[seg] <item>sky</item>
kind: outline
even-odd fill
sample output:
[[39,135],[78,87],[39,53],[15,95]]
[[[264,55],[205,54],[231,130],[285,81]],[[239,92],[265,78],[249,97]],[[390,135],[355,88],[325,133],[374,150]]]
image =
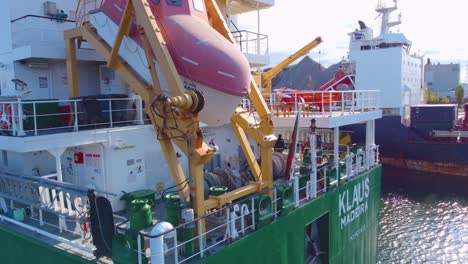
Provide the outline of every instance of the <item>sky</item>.
[[[339,62],[343,57],[347,55],[349,39],[348,33],[359,27],[357,21],[361,20],[374,29],[374,36],[380,32],[380,18],[375,10],[377,0],[324,0],[320,1],[310,0],[275,0],[275,6],[260,12],[260,32],[269,36],[269,42],[270,62],[274,65],[293,53],[312,40],[317,36],[321,36],[324,41],[321,45],[312,50],[308,55],[326,66]],[[413,42],[412,51],[430,58],[432,62],[451,63],[464,62],[468,61],[468,21],[466,14],[468,7],[468,0],[446,0],[442,1],[430,0],[398,0],[399,10],[393,12],[393,19],[402,12],[402,24],[391,29],[391,31],[404,33],[407,38]],[[257,12],[252,12],[238,16],[237,26],[242,29],[257,31]],[[392,0],[387,2],[392,5]]]

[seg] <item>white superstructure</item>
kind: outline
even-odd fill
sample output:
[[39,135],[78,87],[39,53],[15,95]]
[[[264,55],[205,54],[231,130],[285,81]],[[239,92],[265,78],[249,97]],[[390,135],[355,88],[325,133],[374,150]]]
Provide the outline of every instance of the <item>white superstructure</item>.
[[374,37],[371,29],[366,26],[363,22],[360,22],[360,29],[350,33],[350,43],[349,60],[356,64],[356,90],[362,90],[377,89],[381,91],[381,105],[384,115],[401,115],[403,120],[409,117],[409,106],[421,103],[422,99],[421,89],[423,85],[423,62],[421,57],[411,51],[412,42],[402,33],[396,33],[390,32],[390,28],[401,23],[401,14],[396,21],[390,21],[390,14],[398,9],[396,0],[393,5],[388,5],[379,0],[376,10],[382,18],[381,32],[378,36]]

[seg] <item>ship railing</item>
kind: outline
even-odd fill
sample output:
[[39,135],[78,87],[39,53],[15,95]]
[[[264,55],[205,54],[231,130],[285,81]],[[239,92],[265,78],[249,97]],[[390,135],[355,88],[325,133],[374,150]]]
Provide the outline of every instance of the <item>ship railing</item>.
[[[0,208],[4,211],[5,215],[0,215],[0,220],[5,221],[40,234],[60,243],[64,243],[70,246],[88,253],[92,255],[95,249],[89,242],[86,246],[83,241],[90,242],[90,236],[87,221],[89,210],[89,200],[87,194],[91,191],[99,195],[116,195],[74,185],[70,183],[57,181],[58,176],[56,173],[40,176],[26,176],[15,172],[3,171],[0,174]],[[117,220],[123,220],[116,216],[113,217]],[[75,242],[74,240],[80,240],[80,243]]]
[[60,100],[46,100],[24,101],[19,98],[16,100],[0,101],[0,134],[8,136],[35,136],[47,134],[70,132],[74,132],[92,129],[109,128],[132,125],[142,125],[148,122],[148,118],[144,114],[141,96],[135,96],[131,98],[92,98],[88,97],[76,99]]
[[[380,109],[380,95],[378,90],[350,90],[336,91],[333,90],[329,91],[310,91],[278,92],[270,94],[267,103],[273,115],[277,117],[294,117],[298,112],[302,105],[302,112],[303,117],[329,117],[336,116],[337,113],[341,115],[358,113],[370,111],[374,111]],[[244,101],[243,105],[248,105]]]
[[[204,216],[184,223],[165,231],[155,235],[150,234],[154,232],[130,230],[137,239],[137,246],[133,251],[138,255],[138,259],[137,263],[145,263],[145,260],[149,260],[153,263],[193,263],[213,254],[223,248],[255,231],[265,225],[280,218],[284,214],[278,203],[281,199],[278,194],[277,187],[264,190],[261,193],[248,197],[219,209],[213,209]],[[266,207],[260,206],[257,201],[263,198],[270,199],[271,203]],[[128,233],[129,229],[122,225],[116,227],[119,233]],[[159,245],[157,241],[159,239],[165,244],[158,252],[154,245]],[[293,182],[289,181],[280,185],[292,187]]]
[[89,11],[91,11],[97,9],[101,7],[104,1],[105,0],[78,0],[77,6],[75,11],[76,27],[79,27],[83,25],[83,23],[89,21],[88,16]]
[[237,30],[232,33],[237,45],[243,53],[250,54],[265,56],[268,56],[269,52],[269,48],[268,35],[258,33],[250,31],[244,30]]
[[367,171],[380,164],[380,154],[378,145],[371,145],[368,149],[362,148],[358,149],[355,153],[351,153],[344,159],[346,167],[345,179],[351,179]]
[[[2,172],[0,175],[0,197],[10,200],[10,210],[15,208],[15,203],[28,204],[30,212],[30,218],[39,222],[39,227],[47,223],[42,213],[47,212],[58,215],[58,225],[56,226],[62,234],[63,231],[74,232],[73,230],[67,228],[67,222],[74,221],[76,225],[85,215],[88,211],[87,203],[89,204],[87,197],[87,190],[73,187],[70,184],[57,182],[58,175],[56,173],[40,176],[24,176],[14,173]],[[78,235],[85,235],[81,233]]]
[[[341,173],[335,174],[336,169],[334,164],[325,164],[317,169],[323,172],[317,179],[315,190],[311,181],[304,182],[299,175],[295,175],[291,180],[275,184],[273,188],[235,202],[220,209],[214,209],[201,218],[186,221],[178,226],[169,228],[156,234],[151,231],[144,231],[130,230],[135,234],[137,245],[134,251],[138,256],[138,263],[144,263],[148,260],[161,264],[170,263],[193,263],[213,254],[223,248],[261,228],[267,224],[275,221],[296,208],[302,207],[324,194],[349,180],[356,178],[366,172],[363,168],[369,169],[378,165],[378,146],[373,146],[367,151],[361,149],[355,157],[347,160],[352,162],[349,169],[353,173],[347,173],[348,169]],[[284,209],[284,201],[279,188],[291,188],[293,195],[291,202],[292,209]],[[267,196],[272,200],[271,206],[262,207],[256,202]],[[129,229],[122,225],[117,227],[118,233],[128,233]],[[306,174],[306,178],[311,177]],[[338,180],[336,175],[340,175]]]
[[338,168],[335,163],[328,162],[322,165],[318,165],[316,172],[317,181],[314,182],[311,175],[307,175],[295,176],[294,181],[295,199],[296,207],[302,206],[312,200],[325,193],[332,188],[334,188],[347,181],[355,178],[361,175],[371,169],[380,164],[379,155],[379,146],[373,145],[366,150],[364,147],[357,149],[356,154],[346,151],[347,155],[343,158],[339,159]]

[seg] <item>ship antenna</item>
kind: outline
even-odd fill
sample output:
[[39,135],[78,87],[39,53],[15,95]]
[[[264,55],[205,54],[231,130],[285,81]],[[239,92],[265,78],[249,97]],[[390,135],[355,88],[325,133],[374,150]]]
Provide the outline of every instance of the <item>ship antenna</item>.
[[321,68],[321,47],[319,47],[318,56],[318,66],[320,70]]
[[390,28],[401,24],[401,13],[398,17],[398,20],[394,21],[390,21],[390,13],[398,9],[397,4],[397,0],[393,0],[394,4],[395,5],[389,6],[387,3],[386,5],[384,0],[378,0],[376,10],[382,17],[380,35],[383,35],[388,33]]

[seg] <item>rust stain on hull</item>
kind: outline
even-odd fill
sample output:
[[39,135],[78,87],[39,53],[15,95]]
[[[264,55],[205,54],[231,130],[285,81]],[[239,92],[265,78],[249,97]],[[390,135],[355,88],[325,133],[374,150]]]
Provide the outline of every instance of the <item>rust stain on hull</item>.
[[468,177],[468,164],[452,163],[448,163],[432,162],[416,160],[407,160],[399,158],[381,157],[381,160],[383,164],[401,168],[436,173],[451,175],[464,176]]

